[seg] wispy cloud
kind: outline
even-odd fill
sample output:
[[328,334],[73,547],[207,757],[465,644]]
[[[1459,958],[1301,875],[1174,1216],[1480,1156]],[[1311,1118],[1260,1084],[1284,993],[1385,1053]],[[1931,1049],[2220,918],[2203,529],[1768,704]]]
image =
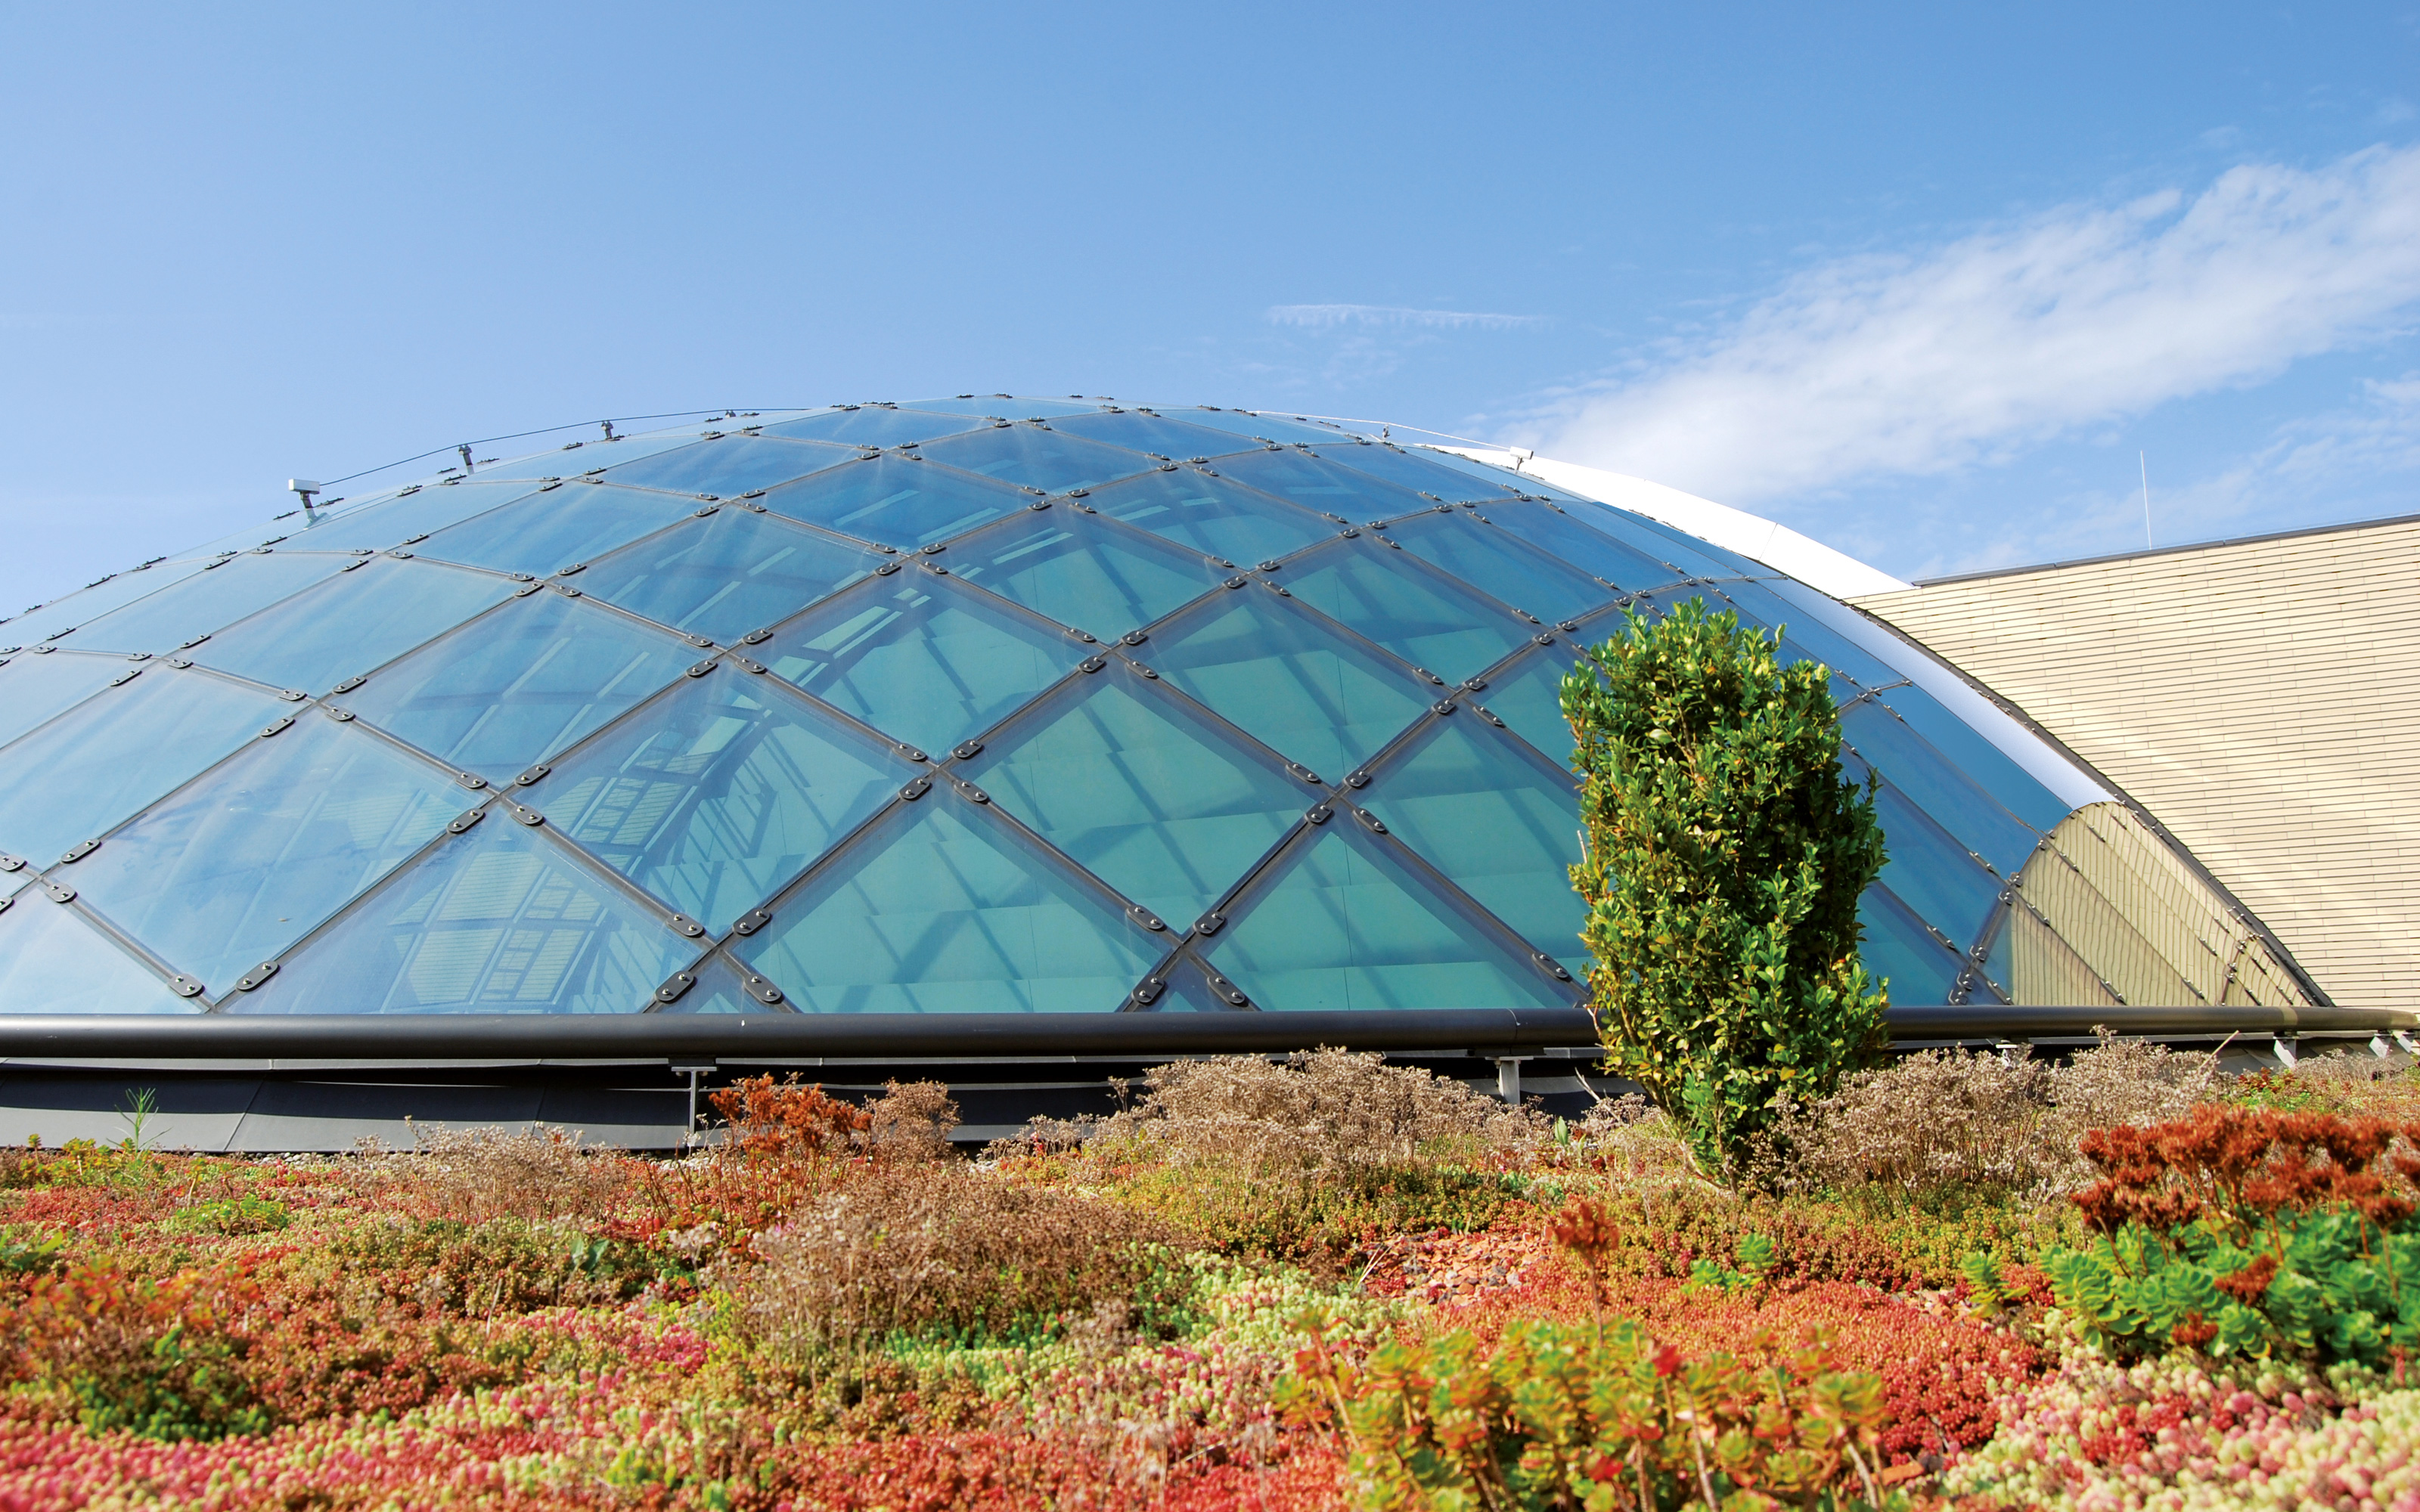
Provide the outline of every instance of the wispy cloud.
[[[2172,191],[2120,206],[2075,205],[1913,255],[1850,258],[1805,272],[1708,336],[1652,353],[1625,376],[1562,399],[1529,429],[1542,450],[1744,504],[1867,476],[1936,473],[2002,457],[2064,432],[2141,412],[2169,400],[2267,378],[2296,360],[2381,336],[2420,294],[2420,150],[2376,147],[2312,171],[2261,164],[2234,167],[2193,197]],[[2288,467],[2293,442],[2257,471]]]
[[1265,314],[1273,323],[1310,329],[1329,329],[1345,326],[1419,327],[1435,329],[1509,330],[1545,324],[1542,316],[1346,303],[1273,305]]

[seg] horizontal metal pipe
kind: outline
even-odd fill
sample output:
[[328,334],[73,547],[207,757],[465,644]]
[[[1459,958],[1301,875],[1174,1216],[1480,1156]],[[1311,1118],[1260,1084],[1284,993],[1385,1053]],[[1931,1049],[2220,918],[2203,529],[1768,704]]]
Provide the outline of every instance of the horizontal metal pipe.
[[[1280,1052],[1324,1045],[1396,1052],[1475,1051],[1507,1054],[1596,1043],[1594,1024],[1585,1010],[1537,1010],[987,1015],[968,1014],[535,1016],[531,1015],[127,1017],[0,1015],[0,1056],[17,1059],[95,1057],[163,1063],[190,1059],[330,1058],[457,1060],[689,1057],[735,1061],[810,1057],[945,1059],[1069,1056],[1108,1057]],[[2387,1032],[2420,1030],[2420,1016],[2408,1011],[2335,1008],[2024,1008],[1896,1006],[1888,1013],[1895,1041],[2086,1038],[2102,1027],[2129,1036]]]

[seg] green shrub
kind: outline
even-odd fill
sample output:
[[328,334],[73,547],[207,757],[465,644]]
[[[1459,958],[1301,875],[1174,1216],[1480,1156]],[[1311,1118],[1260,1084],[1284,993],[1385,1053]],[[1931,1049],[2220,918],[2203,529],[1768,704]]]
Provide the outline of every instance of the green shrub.
[[1583,935],[1596,959],[1590,984],[1611,1062],[1682,1124],[1705,1168],[1734,1172],[1786,1100],[1826,1097],[1843,1073],[1871,1060],[1885,1043],[1885,985],[1869,980],[1858,958],[1857,900],[1885,862],[1870,794],[1841,777],[1838,716],[1823,665],[1776,660],[1777,640],[1690,599],[1652,625],[1632,612],[1623,634],[1594,649],[1562,685],[1560,705],[1576,737],[1586,854],[1572,878],[1590,907]]

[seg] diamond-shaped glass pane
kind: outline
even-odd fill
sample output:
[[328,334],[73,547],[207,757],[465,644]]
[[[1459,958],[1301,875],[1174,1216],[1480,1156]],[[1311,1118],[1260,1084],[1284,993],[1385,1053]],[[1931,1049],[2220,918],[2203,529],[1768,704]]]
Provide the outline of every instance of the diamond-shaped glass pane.
[[943,540],[1026,506],[1032,497],[1024,492],[912,459],[888,455],[876,459],[857,461],[769,493],[761,501],[773,512],[868,541],[899,546],[919,546]]
[[1875,793],[1877,817],[1885,833],[1887,859],[1880,879],[1907,907],[1962,947],[1974,942],[1996,903],[2002,884],[1892,785],[1886,783]]
[[1046,629],[948,579],[908,568],[861,586],[804,616],[754,651],[775,672],[879,731],[928,751],[940,752],[1001,720],[1078,662],[1086,648],[1063,635]]
[[1676,564],[1691,576],[1716,578],[1763,575],[1771,569],[1703,539],[1637,515],[1595,502],[1573,500],[1560,505],[1568,517],[1634,547],[1662,562]]
[[1451,682],[1478,673],[1530,640],[1533,628],[1413,563],[1399,551],[1360,541],[1345,542],[1289,566],[1282,575],[1285,585],[1306,603],[1409,661]]
[[522,800],[542,807],[551,824],[675,910],[718,929],[770,897],[881,805],[908,776],[905,761],[808,709],[793,696],[726,665],[704,678],[683,680],[637,716],[575,753]]
[[568,565],[585,563],[686,517],[697,506],[694,500],[666,494],[574,483],[551,488],[435,534],[412,549],[434,560],[544,577]]
[[1064,1012],[1114,1011],[1171,941],[1131,924],[1122,912],[1032,855],[981,808],[938,789],[916,803],[898,805],[848,859],[778,905],[771,924],[733,947],[742,960],[778,984],[800,1011],[811,1012]]
[[230,995],[220,1009],[233,1013],[623,1013],[643,1009],[657,986],[695,955],[693,944],[567,856],[543,836],[499,812],[425,856],[304,946],[258,989]]
[[1953,837],[2006,876],[2023,866],[2040,838],[1889,712],[1869,701],[1852,704],[1840,713],[1843,743],[1853,748]]
[[116,657],[58,654],[41,655],[22,653],[0,664],[0,746],[6,745],[103,687],[131,669],[126,661]]
[[1293,419],[1270,413],[1203,408],[1154,406],[1156,412],[1169,418],[1230,433],[1242,438],[1280,441],[1332,442],[1350,440],[1341,428],[1302,419]]
[[1318,448],[1318,455],[1331,461],[1418,492],[1432,494],[1448,502],[1473,500],[1494,501],[1510,498],[1506,486],[1483,484],[1467,473],[1442,465],[1422,455],[1413,454],[1381,442],[1331,444]]
[[727,498],[788,482],[856,457],[855,450],[798,440],[729,435],[699,441],[610,469],[600,480],[609,484]]
[[350,564],[346,557],[274,553],[240,555],[81,627],[59,643],[78,649],[131,653],[170,651],[304,589]]
[[1569,1001],[1573,996],[1440,896],[1350,817],[1340,814],[1293,846],[1209,945],[1206,958],[1264,1010],[1343,1011],[1547,1007]]
[[969,770],[996,804],[1125,895],[1179,929],[1207,908],[1242,877],[1319,794],[1192,714],[1152,681],[1114,667],[1072,684],[1064,694],[990,745]]
[[1865,688],[1875,688],[1902,680],[1898,672],[1851,641],[1756,582],[1726,582],[1719,587],[1723,596],[1769,630],[1780,629],[1785,644],[1803,656],[1822,661],[1833,671],[1844,674]]
[[250,967],[281,952],[349,899],[413,854],[467,806],[467,795],[440,772],[349,726],[313,715],[274,739],[254,741],[231,760],[141,816],[71,870],[86,903],[159,957],[220,995]]
[[1992,742],[1918,687],[1905,687],[1881,694],[1880,701],[1974,781],[1985,787],[2000,804],[2040,830],[2052,829],[2069,811],[2069,807]]
[[194,660],[271,686],[319,694],[350,676],[364,674],[441,635],[511,594],[513,584],[484,575],[414,562],[375,559],[219,633],[189,654]]
[[88,701],[0,752],[0,850],[47,863],[84,840],[94,839],[243,745],[289,708],[275,699],[203,672],[153,666],[132,682]]
[[1576,975],[1585,972],[1588,956],[1578,938],[1585,911],[1570,880],[1568,869],[1581,861],[1575,781],[1550,769],[1466,709],[1440,720],[1408,751],[1390,758],[1359,802],[1382,819],[1400,839],[1535,948],[1557,958]]
[[1665,554],[1653,554],[1590,527],[1544,503],[1508,501],[1488,504],[1481,513],[1494,524],[1586,572],[1633,593],[1665,584],[1688,574],[1687,568],[1677,570]]
[[1541,648],[1522,659],[1511,671],[1498,673],[1477,695],[1483,707],[1504,719],[1512,731],[1549,760],[1567,765],[1575,747],[1574,737],[1560,711],[1560,683],[1578,663],[1577,652],[1563,637],[1558,636],[1553,645]]
[[902,410],[867,407],[829,411],[765,426],[765,435],[830,441],[840,444],[882,447],[914,443],[974,428],[984,423],[975,417],[939,414],[926,410]]
[[1152,460],[1122,448],[1104,445],[1037,425],[1018,424],[1003,427],[988,426],[932,442],[922,449],[926,458],[1002,482],[1052,493],[1096,485],[1156,466]]
[[1215,456],[1240,449],[1249,442],[1228,433],[1151,413],[1125,410],[1070,416],[1051,422],[1051,429],[1183,462],[1194,456]]
[[579,579],[585,593],[678,629],[728,645],[754,629],[772,625],[836,590],[871,574],[884,558],[865,548],[798,527],[772,516],[726,505],[708,517],[638,543],[597,564]]
[[1078,399],[1063,400],[996,394],[938,399],[920,399],[907,402],[903,408],[946,414],[1015,420],[1033,418],[1053,419],[1065,415],[1098,412],[1100,403]]
[[478,483],[425,486],[410,496],[398,497],[328,517],[294,533],[286,544],[290,549],[318,551],[383,550],[400,548],[414,538],[439,532],[533,494],[534,485],[525,479],[512,482]]
[[611,612],[551,592],[541,592],[504,607],[374,676],[365,687],[343,698],[346,708],[450,764],[501,782],[569,745],[681,674],[702,653]]
[[1340,527],[1334,522],[1191,467],[1171,472],[1156,471],[1094,490],[1088,501],[1102,513],[1210,556],[1247,566],[1287,555],[1336,534]]
[[1172,684],[1280,753],[1333,782],[1382,748],[1419,717],[1430,701],[1423,687],[1402,671],[1321,625],[1266,589],[1252,587],[1228,592],[1156,634],[1137,653]]
[[953,548],[949,558],[957,576],[1057,622],[1088,630],[1106,640],[1155,622],[1180,606],[1219,586],[1224,575],[1198,556],[1166,545],[1153,536],[1115,530],[1072,508],[1053,507]]
[[120,573],[98,583],[0,622],[0,645],[32,645],[55,639],[148,594],[155,594],[205,569],[208,559],[153,565]]
[[1449,515],[1431,514],[1396,522],[1386,532],[1407,550],[1503,603],[1550,623],[1575,618],[1606,605],[1616,596],[1613,591],[1550,556],[1526,547],[1518,540],[1459,513]]
[[599,471],[692,441],[706,426],[693,426],[636,436],[617,436],[613,440],[589,440],[478,468],[471,476],[473,481],[528,480],[556,477],[567,478],[586,472]]
[[0,907],[0,1014],[164,1014],[198,1012],[202,1003],[178,996],[161,978],[128,956],[68,907],[52,903],[36,890],[21,892],[12,905]]
[[1218,464],[1220,473],[1314,510],[1343,515],[1357,522],[1390,518],[1432,507],[1434,502],[1416,492],[1297,449],[1241,453],[1222,459]]
[[1906,1004],[1944,1004],[1953,995],[1963,960],[1948,946],[1930,934],[1919,918],[1878,882],[1861,895],[1858,915],[1862,930],[1860,959],[1870,978],[1887,980],[1891,1002]]

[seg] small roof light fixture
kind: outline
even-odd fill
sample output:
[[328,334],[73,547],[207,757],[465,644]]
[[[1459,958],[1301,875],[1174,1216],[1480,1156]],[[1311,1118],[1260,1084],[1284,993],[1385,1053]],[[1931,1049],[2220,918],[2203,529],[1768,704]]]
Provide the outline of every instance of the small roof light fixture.
[[466,475],[473,471],[473,462],[471,443],[459,443],[457,449],[461,458],[462,470]]
[[1525,465],[1534,458],[1535,453],[1530,449],[1514,447],[1507,449],[1514,459],[1514,469],[1516,472],[1522,471]]
[[307,518],[315,518],[312,514],[315,496],[323,490],[325,486],[318,481],[297,478],[288,478],[287,486],[288,490],[300,496]]

